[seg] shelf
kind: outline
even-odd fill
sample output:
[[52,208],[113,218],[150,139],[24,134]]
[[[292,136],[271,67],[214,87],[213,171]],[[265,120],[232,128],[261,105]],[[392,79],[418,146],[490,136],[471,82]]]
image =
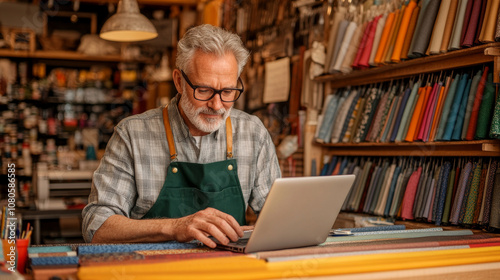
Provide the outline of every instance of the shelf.
[[41,51],[41,50],[33,52],[25,51],[18,51],[7,49],[0,49],[0,57],[13,58],[39,59],[58,60],[86,61],[93,62],[113,62],[117,63],[121,62],[144,63],[153,63],[153,60],[147,59],[134,60],[126,59],[119,55],[113,55],[93,56],[71,51]]
[[478,140],[476,141],[454,141],[432,142],[415,142],[411,143],[407,142],[391,143],[352,143],[326,144],[314,143],[317,145],[327,149],[326,153],[334,155],[345,156],[413,156],[417,157],[424,156],[500,156],[500,140]]
[[405,61],[398,63],[385,65],[378,67],[361,70],[356,70],[348,74],[339,73],[333,74],[328,74],[316,77],[314,80],[318,82],[331,82],[332,88],[341,88],[349,86],[353,86],[362,85],[399,79],[421,74],[437,72],[443,70],[447,70],[493,62],[495,59],[494,53],[486,49],[491,48],[500,48],[500,43],[491,43],[465,49],[457,50],[442,54],[423,57]]

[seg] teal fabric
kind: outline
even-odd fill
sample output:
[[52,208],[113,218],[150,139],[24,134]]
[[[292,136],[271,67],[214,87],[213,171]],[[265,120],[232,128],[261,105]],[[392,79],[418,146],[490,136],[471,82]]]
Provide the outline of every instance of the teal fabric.
[[489,73],[487,81],[483,95],[483,100],[482,100],[479,112],[475,138],[478,139],[484,139],[488,137],[490,125],[492,120],[492,114],[495,98],[495,89],[493,83],[493,73]]
[[451,108],[449,113],[449,117],[447,118],[445,130],[442,140],[446,140],[447,141],[451,140],[452,135],[456,122],[461,103],[466,87],[468,79],[468,74],[463,74],[458,85],[456,94],[455,94]]
[[455,78],[453,80],[450,85],[450,89],[448,91],[443,107],[436,135],[436,139],[439,140],[443,140],[443,136],[446,128],[446,125],[451,107],[453,103],[460,79],[460,75],[456,74]]
[[461,138],[462,129],[466,112],[467,102],[468,104],[468,98],[472,82],[472,80],[468,78],[467,85],[462,96],[462,100],[460,104],[460,107],[458,112],[456,121],[454,129],[453,128],[452,140],[460,140]]
[[477,73],[472,80],[471,88],[469,93],[464,120],[462,129],[461,138],[462,140],[466,140],[466,137],[472,111],[474,102],[477,92],[478,85],[482,75],[482,71],[481,70],[477,72]]

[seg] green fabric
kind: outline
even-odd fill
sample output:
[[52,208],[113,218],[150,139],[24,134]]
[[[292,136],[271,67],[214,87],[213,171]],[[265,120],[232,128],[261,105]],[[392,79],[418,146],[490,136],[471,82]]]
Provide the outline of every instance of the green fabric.
[[495,138],[500,139],[500,98],[497,98],[493,115],[491,123],[490,136],[491,138]]
[[472,180],[468,194],[466,205],[464,218],[462,223],[465,224],[472,224],[473,218],[474,218],[475,206],[477,201],[480,181],[481,177],[482,163],[482,159],[480,159],[474,169]]
[[[245,217],[245,205],[237,172],[236,159],[230,159],[228,160],[205,164],[172,161],[167,172],[167,176],[162,189],[157,200],[153,206],[143,218],[178,218],[186,216],[209,207],[217,209],[225,213],[232,215],[240,225],[246,224]],[[177,168],[177,173],[172,172]]]
[[489,73],[487,81],[483,95],[483,100],[482,100],[479,112],[475,137],[477,139],[484,139],[488,137],[488,131],[492,117],[492,112],[494,104],[495,96],[495,91],[494,86],[492,80],[493,74]]
[[452,168],[449,175],[449,179],[448,182],[446,199],[443,213],[442,222],[443,223],[447,224],[449,221],[450,214],[452,201],[453,193],[453,189],[456,172],[457,171],[453,168]]

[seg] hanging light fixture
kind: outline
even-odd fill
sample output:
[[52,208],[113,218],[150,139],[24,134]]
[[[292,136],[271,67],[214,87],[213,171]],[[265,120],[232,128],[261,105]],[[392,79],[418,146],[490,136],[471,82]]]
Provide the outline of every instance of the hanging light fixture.
[[140,13],[136,0],[119,0],[117,12],[106,21],[103,26],[100,33],[100,37],[106,40],[122,42],[129,42],[149,40],[156,38],[158,34],[154,26],[145,16]]

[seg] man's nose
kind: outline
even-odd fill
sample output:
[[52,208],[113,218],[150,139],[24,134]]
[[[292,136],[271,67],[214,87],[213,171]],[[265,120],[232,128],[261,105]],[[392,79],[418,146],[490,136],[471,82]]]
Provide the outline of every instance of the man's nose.
[[208,102],[208,106],[214,110],[219,110],[223,108],[223,105],[220,94],[215,94],[215,96],[211,99]]

